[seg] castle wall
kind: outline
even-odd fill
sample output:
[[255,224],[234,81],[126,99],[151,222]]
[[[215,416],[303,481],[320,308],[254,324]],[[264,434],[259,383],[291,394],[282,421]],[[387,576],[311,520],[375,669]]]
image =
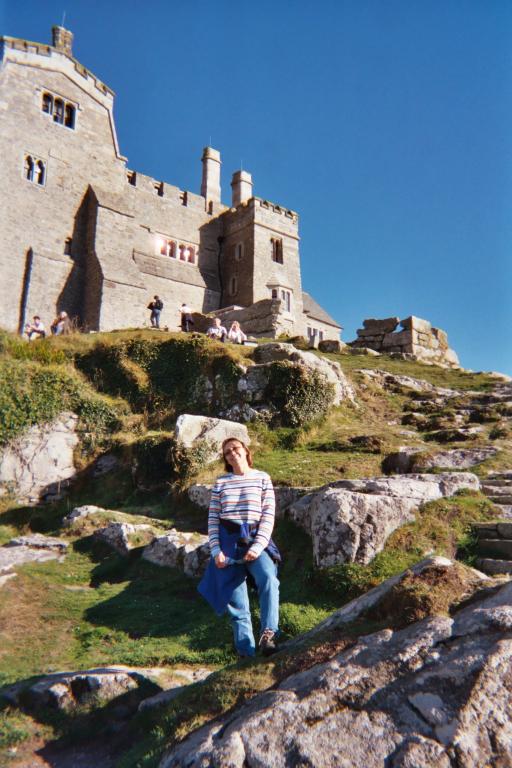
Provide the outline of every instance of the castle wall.
[[[1,119],[0,152],[3,159],[3,182],[0,192],[2,238],[0,242],[0,267],[2,274],[0,293],[0,325],[16,331],[24,308],[27,319],[39,313],[45,323],[50,323],[58,309],[65,309],[75,314],[80,307],[80,288],[75,285],[85,262],[86,242],[81,206],[89,184],[97,176],[113,187],[118,186],[123,162],[118,156],[109,108],[112,102],[112,94],[100,90],[91,80],[77,73],[72,61],[56,51],[43,55],[33,50],[22,51],[10,48],[7,41],[3,48],[0,72],[0,111]],[[42,112],[42,95],[46,90],[76,105],[75,130],[56,124],[51,116]],[[26,153],[46,163],[46,179],[43,185],[28,181],[24,176],[24,160]],[[34,254],[32,274],[26,275],[26,255],[30,248]],[[72,238],[71,255],[65,255],[66,238]],[[22,296],[27,300],[22,308]]]

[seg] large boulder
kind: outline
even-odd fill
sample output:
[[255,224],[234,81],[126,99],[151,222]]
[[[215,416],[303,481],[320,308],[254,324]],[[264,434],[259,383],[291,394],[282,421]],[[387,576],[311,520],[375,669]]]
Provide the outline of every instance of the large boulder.
[[[333,404],[337,405],[346,399],[354,401],[355,397],[354,389],[343,372],[339,363],[317,355],[311,352],[296,349],[293,345],[279,342],[273,342],[257,346],[253,355],[256,363],[266,364],[278,361],[288,361],[305,367],[310,371],[315,371],[325,377],[326,381],[334,385],[334,399]],[[250,368],[246,374],[254,376]]]
[[78,443],[76,431],[78,416],[70,412],[63,412],[55,420],[48,424],[32,426],[24,433],[2,448],[0,452],[0,492],[10,492],[19,499],[35,502],[47,495],[54,496],[56,492],[67,485],[76,472],[73,456],[74,450]]
[[246,426],[237,422],[216,418],[186,414],[183,414],[177,419],[175,433],[177,441],[186,449],[190,449],[198,445],[206,446],[205,459],[210,462],[220,458],[221,443],[230,436],[243,442],[247,445],[251,442]]
[[197,533],[178,531],[172,528],[170,531],[156,538],[143,550],[142,558],[158,566],[165,567],[180,568],[188,577],[196,577],[201,575],[205,568],[210,557],[210,553],[207,536]]
[[98,530],[94,534],[95,538],[113,549],[120,555],[125,557],[133,550],[149,544],[155,537],[156,533],[152,526],[148,524],[134,524],[122,522],[112,522],[107,526]]
[[435,469],[468,469],[494,457],[498,452],[498,448],[491,446],[480,446],[482,447],[454,449],[436,452],[425,452],[418,448],[402,447],[397,453],[389,454],[382,465],[385,472],[407,473]]
[[312,536],[315,565],[325,567],[347,562],[369,563],[384,547],[386,540],[395,529],[414,519],[414,512],[421,504],[451,495],[464,488],[478,490],[480,486],[478,478],[470,473],[446,473],[436,475],[418,474],[357,480],[337,481],[307,495],[290,507],[289,515]]
[[[337,766],[345,768],[382,768],[385,764],[397,768],[450,768],[455,765],[467,768],[510,765],[510,745],[512,741],[512,719],[506,715],[512,708],[512,660],[510,634],[512,627],[512,582],[494,590],[482,591],[468,606],[449,615],[430,616],[402,629],[385,629],[355,640],[336,643],[336,634],[329,659],[315,664],[312,651],[310,666],[288,677],[271,690],[264,691],[236,709],[197,730],[163,757],[159,768],[200,768],[258,766],[262,768],[302,765],[314,768]],[[450,568],[438,569],[440,583],[421,582],[422,588],[450,586]]]

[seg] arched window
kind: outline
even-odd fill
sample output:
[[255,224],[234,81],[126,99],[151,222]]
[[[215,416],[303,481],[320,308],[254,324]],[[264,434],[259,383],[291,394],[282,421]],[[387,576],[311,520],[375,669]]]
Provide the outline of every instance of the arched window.
[[188,262],[193,264],[194,262],[195,264],[195,249],[191,246],[189,246],[188,249]]
[[270,238],[271,246],[271,257],[274,262],[278,263],[283,264],[283,242],[281,238]]
[[64,103],[62,99],[58,98],[54,100],[54,110],[53,119],[55,123],[64,124]]
[[273,288],[271,292],[272,299],[277,299],[278,297],[278,290],[275,288]]
[[39,185],[44,185],[45,179],[45,165],[43,161],[39,160],[36,165],[36,180]]
[[34,175],[34,162],[31,156],[27,155],[24,162],[24,176],[28,181],[33,181]]
[[70,104],[65,104],[65,115],[64,122],[65,126],[69,128],[74,129],[75,125],[75,107]]
[[51,94],[44,92],[42,99],[42,111],[50,115],[53,113],[53,98]]

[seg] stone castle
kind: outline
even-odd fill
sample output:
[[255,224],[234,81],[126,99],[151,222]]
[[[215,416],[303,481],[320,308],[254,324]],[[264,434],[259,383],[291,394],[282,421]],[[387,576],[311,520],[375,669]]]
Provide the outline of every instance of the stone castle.
[[4,169],[0,218],[2,236],[0,248],[1,280],[0,325],[17,332],[37,313],[48,324],[58,311],[65,310],[86,330],[107,330],[148,325],[147,303],[156,293],[164,300],[163,324],[176,331],[181,303],[187,302],[194,311],[205,313],[221,310],[227,321],[239,316],[249,334],[275,336],[282,333],[307,336],[313,344],[322,339],[339,339],[340,326],[302,289],[299,250],[298,215],[293,211],[254,196],[251,174],[241,170],[232,174],[232,206],[222,204],[220,181],[221,160],[219,151],[207,146],[203,151],[200,195],[130,170],[119,148],[113,114],[114,92],[72,56],[73,33],[62,27],[53,27],[52,46],[9,37],[0,38],[0,108],[2,116],[1,145]]

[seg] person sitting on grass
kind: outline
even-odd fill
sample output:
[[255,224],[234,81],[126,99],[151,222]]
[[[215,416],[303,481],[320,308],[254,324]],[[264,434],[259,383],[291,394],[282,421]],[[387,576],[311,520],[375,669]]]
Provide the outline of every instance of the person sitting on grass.
[[223,342],[225,342],[227,337],[227,331],[225,327],[221,325],[221,320],[217,317],[213,320],[213,324],[208,329],[206,333],[207,337],[214,339],[218,339]]
[[233,343],[240,344],[244,344],[247,339],[246,334],[242,330],[238,321],[233,321],[229,330],[228,335],[228,340]]

